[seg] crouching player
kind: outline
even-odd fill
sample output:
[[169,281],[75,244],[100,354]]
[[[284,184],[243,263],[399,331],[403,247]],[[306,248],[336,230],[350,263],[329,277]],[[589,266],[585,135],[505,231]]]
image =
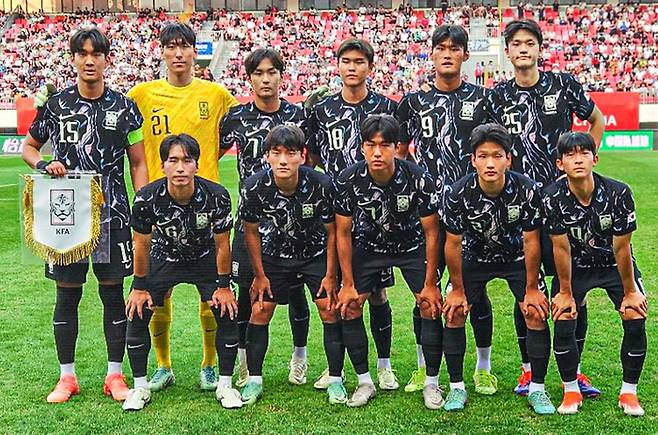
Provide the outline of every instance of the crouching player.
[[554,335],[554,353],[564,386],[564,398],[557,411],[562,414],[575,414],[582,403],[582,395],[578,388],[577,371],[579,356],[575,333],[577,312],[588,292],[594,288],[604,288],[622,318],[623,336],[620,353],[623,372],[623,379],[618,404],[628,416],[643,416],[644,412],[637,399],[637,386],[646,356],[647,340],[645,328],[647,304],[640,273],[632,254],[631,237],[636,228],[635,208],[631,190],[626,184],[593,173],[593,167],[598,161],[595,143],[590,135],[582,133],[565,133],[559,139],[557,149],[558,154],[557,167],[567,175],[546,189],[544,201],[547,228],[551,236],[557,274],[552,286],[552,314],[555,322]]
[[485,124],[474,128],[470,138],[472,152],[471,161],[477,172],[462,178],[447,189],[444,202],[444,217],[447,229],[446,258],[453,288],[446,296],[443,306],[446,323],[443,338],[443,350],[450,379],[450,389],[444,408],[449,411],[463,411],[467,398],[463,377],[463,365],[466,342],[464,326],[468,308],[486,298],[486,284],[495,278],[505,279],[524,314],[528,332],[527,345],[532,371],[532,378],[528,398],[530,405],[537,414],[552,414],[556,411],[544,390],[544,383],[550,352],[550,335],[547,327],[548,301],[541,289],[545,288],[539,276],[540,251],[541,195],[536,183],[524,175],[507,170],[511,157],[511,138],[504,127],[496,124]]
[[301,129],[294,125],[278,125],[271,130],[265,141],[266,157],[270,167],[247,178],[241,188],[240,216],[244,225],[245,241],[253,269],[254,277],[250,292],[252,296],[252,311],[246,334],[247,362],[249,373],[248,382],[242,390],[242,401],[251,405],[262,395],[263,387],[262,366],[268,346],[269,324],[277,304],[287,303],[289,292],[297,287],[298,275],[310,290],[324,327],[324,347],[328,362],[330,380],[327,391],[330,403],[343,403],[348,400],[341,376],[345,353],[340,323],[334,309],[337,266],[335,234],[334,189],[330,178],[305,166],[304,146],[305,138]]
[[230,196],[224,187],[197,176],[200,147],[195,139],[185,134],[167,136],[161,143],[160,154],[165,177],[148,184],[136,194],[131,221],[134,234],[135,278],[126,306],[126,313],[129,319],[127,327],[127,348],[135,385],[123,405],[124,410],[141,410],[152,399],[146,375],[148,358],[151,343],[148,329],[153,307],[162,306],[167,290],[180,283],[195,284],[202,299],[210,304],[218,326],[215,341],[219,362],[220,380],[216,390],[216,397],[226,409],[243,406],[238,391],[230,387],[237,352],[238,338],[236,319],[237,307],[235,297],[229,286],[231,261],[229,235],[232,224]]

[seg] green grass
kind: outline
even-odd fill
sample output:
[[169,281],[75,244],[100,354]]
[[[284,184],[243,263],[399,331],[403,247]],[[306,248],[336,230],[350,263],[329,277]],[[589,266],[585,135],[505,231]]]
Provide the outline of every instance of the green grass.
[[[255,406],[231,411],[222,409],[211,394],[199,392],[197,383],[201,353],[201,335],[197,315],[198,297],[191,286],[180,286],[174,293],[174,322],[172,336],[172,356],[178,383],[165,392],[154,394],[153,401],[142,413],[124,414],[118,404],[101,395],[106,357],[102,329],[102,309],[97,293],[97,284],[90,274],[80,309],[80,326],[76,362],[82,392],[65,405],[48,405],[44,398],[57,380],[58,368],[51,323],[55,293],[53,283],[43,278],[43,266],[22,264],[18,222],[18,174],[27,169],[18,157],[0,158],[0,244],[0,433],[204,433],[217,432],[240,433],[464,433],[487,432],[510,433],[623,433],[658,433],[658,358],[652,340],[658,333],[656,316],[648,321],[649,351],[640,388],[640,396],[647,415],[640,419],[626,418],[617,407],[616,399],[621,380],[619,357],[622,324],[602,290],[591,292],[589,300],[589,332],[582,367],[604,394],[598,399],[586,401],[580,413],[572,417],[553,416],[541,418],[533,415],[522,398],[515,397],[511,392],[518,374],[519,358],[512,318],[513,299],[510,292],[497,280],[490,289],[495,315],[493,370],[499,379],[499,392],[491,397],[475,396],[470,378],[475,361],[470,329],[465,371],[470,401],[464,413],[430,412],[424,408],[420,394],[380,392],[372,404],[364,409],[353,410],[342,406],[329,406],[323,393],[314,391],[311,382],[326,365],[322,349],[322,330],[317,314],[313,312],[309,346],[310,358],[309,385],[299,387],[287,385],[287,364],[290,356],[291,340],[285,307],[280,307],[271,327],[269,351],[265,363],[265,395]],[[602,154],[599,172],[628,182],[635,191],[639,224],[634,240],[635,253],[650,296],[658,281],[657,232],[658,154],[632,153]],[[397,286],[389,291],[394,317],[392,362],[402,385],[406,382],[415,365],[415,346],[411,323],[412,297],[398,274]],[[221,163],[222,180],[236,198],[236,172],[234,158]],[[555,362],[551,360],[546,385],[556,404],[562,396]],[[349,391],[355,387],[355,376],[347,359],[346,368]],[[376,369],[374,347],[371,343],[371,369]],[[443,367],[440,380],[446,385],[447,376]],[[151,355],[149,372],[154,368],[154,359]],[[125,371],[130,372],[126,357]]]

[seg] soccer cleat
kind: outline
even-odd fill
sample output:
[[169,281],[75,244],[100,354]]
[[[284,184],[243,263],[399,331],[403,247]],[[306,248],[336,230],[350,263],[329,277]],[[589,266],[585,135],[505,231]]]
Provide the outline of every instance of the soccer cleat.
[[581,373],[577,375],[578,384],[580,391],[584,398],[595,398],[601,395],[601,391],[593,386],[591,382],[587,376]]
[[532,376],[532,372],[530,370],[526,371],[521,367],[522,372],[518,379],[518,385],[513,389],[514,393],[520,396],[527,396],[529,391],[528,391]]
[[238,378],[236,382],[235,383],[236,386],[240,388],[244,387],[247,383],[248,381],[249,373],[247,364],[246,360],[244,361],[240,361],[238,372]]
[[582,405],[583,397],[579,392],[570,391],[564,393],[563,400],[561,404],[557,410],[558,413],[564,415],[569,415],[576,414]]
[[444,410],[451,412],[463,411],[467,402],[467,391],[460,389],[451,389],[447,395],[445,402],[443,406]]
[[[326,390],[331,382],[330,379],[329,370],[327,367],[318,378],[314,384],[314,388],[317,389],[322,390]],[[343,380],[344,383],[345,379],[344,371],[341,372],[342,382]]]
[[128,394],[129,389],[126,383],[124,374],[119,373],[115,373],[106,376],[104,383],[103,390],[105,395],[110,396],[116,401],[124,401]]
[[411,392],[422,391],[423,389],[426,376],[426,367],[419,367],[418,369],[413,371],[410,379],[404,389],[405,392]]
[[636,394],[628,393],[623,393],[625,394],[620,394],[618,402],[619,407],[623,410],[626,415],[632,416],[639,417],[643,416],[645,412],[641,406],[640,406],[638,398]]
[[548,395],[545,391],[535,391],[527,396],[528,402],[533,411],[539,415],[549,415],[554,414],[556,410],[553,404],[552,404]]
[[347,402],[347,406],[352,407],[361,407],[366,405],[370,400],[374,398],[376,394],[376,390],[374,384],[370,383],[364,383],[358,385],[351,398]]
[[306,375],[308,367],[307,363],[305,360],[297,358],[293,356],[289,363],[289,374],[288,379],[291,384],[296,385],[303,385],[307,383]]
[[497,377],[494,375],[483,369],[479,370],[476,370],[473,376],[473,379],[475,387],[475,392],[479,394],[486,395],[494,395],[497,391]]
[[242,390],[241,392],[241,396],[243,404],[249,405],[253,404],[261,397],[263,390],[263,385],[259,383],[252,382],[248,382]]
[[400,387],[397,379],[392,369],[380,368],[377,373],[378,379],[379,388],[383,390],[396,390]]
[[334,382],[329,384],[328,389],[327,387],[328,400],[330,404],[343,404],[347,402],[348,398],[347,392],[342,382]]
[[445,403],[443,398],[441,389],[438,385],[428,384],[423,387],[423,395],[424,403],[427,408],[431,410],[437,410],[441,408]]
[[243,402],[239,391],[229,386],[218,385],[216,389],[215,394],[217,401],[219,401],[223,408],[230,409],[234,409],[243,407]]
[[124,411],[137,411],[141,410],[150,402],[151,398],[151,391],[147,388],[141,387],[129,390],[126,400],[124,402],[122,407]]
[[168,387],[175,383],[175,377],[171,368],[159,367],[154,373],[149,383],[149,387],[150,391],[154,392],[163,390]]
[[63,403],[68,401],[71,396],[78,394],[80,390],[78,385],[77,378],[73,375],[63,375],[58,382],[54,389],[47,397],[47,403]]
[[212,391],[216,390],[218,382],[214,367],[208,366],[201,369],[200,376],[200,389],[204,391]]

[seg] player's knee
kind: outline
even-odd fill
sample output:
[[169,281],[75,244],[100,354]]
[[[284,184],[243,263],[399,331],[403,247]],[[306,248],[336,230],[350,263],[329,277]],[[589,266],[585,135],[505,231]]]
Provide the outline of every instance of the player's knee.
[[344,319],[347,320],[351,320],[356,319],[362,316],[363,312],[363,310],[362,306],[356,304],[352,304],[347,308],[346,313]]
[[451,319],[446,318],[445,322],[447,327],[452,328],[460,328],[465,326],[466,318],[467,317],[464,313],[463,309],[460,306],[453,314]]
[[425,303],[421,303],[419,308],[420,310],[420,314],[422,319],[432,319],[432,312],[430,307],[429,304]]
[[149,339],[148,323],[144,319],[140,319],[138,316],[134,316],[132,320],[128,321],[126,332],[126,344],[130,347],[139,345],[148,341]]
[[57,287],[66,288],[78,288],[83,286],[83,284],[81,283],[73,283],[60,281],[56,281],[56,285]]
[[[526,313],[524,313],[525,322],[527,327],[534,330],[539,330],[544,329],[546,324],[546,320],[541,318],[542,317],[538,310],[531,309]],[[566,319],[560,319],[563,320],[568,320]],[[560,320],[559,318],[555,320]]]
[[646,319],[646,316],[633,309],[626,309],[621,315],[623,321]]
[[104,286],[110,286],[123,285],[123,279],[121,278],[119,279],[115,279],[105,280],[99,281],[99,285]]
[[273,315],[274,309],[276,305],[272,303],[266,302],[261,305],[258,301],[252,305],[252,309],[250,319],[250,323],[261,325],[268,325]]
[[387,297],[387,293],[385,288],[383,288],[378,290],[371,293],[368,298],[369,303],[373,305],[381,305],[385,304],[388,300]]

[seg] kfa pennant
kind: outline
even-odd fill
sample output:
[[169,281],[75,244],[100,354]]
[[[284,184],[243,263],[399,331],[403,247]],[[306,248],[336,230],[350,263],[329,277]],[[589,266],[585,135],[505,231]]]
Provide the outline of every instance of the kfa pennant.
[[50,263],[61,265],[69,265],[89,256],[97,246],[101,235],[101,213],[104,202],[99,176],[92,174],[71,174],[56,178],[43,174],[34,174],[24,175],[25,187],[23,194],[25,244],[39,257]]

